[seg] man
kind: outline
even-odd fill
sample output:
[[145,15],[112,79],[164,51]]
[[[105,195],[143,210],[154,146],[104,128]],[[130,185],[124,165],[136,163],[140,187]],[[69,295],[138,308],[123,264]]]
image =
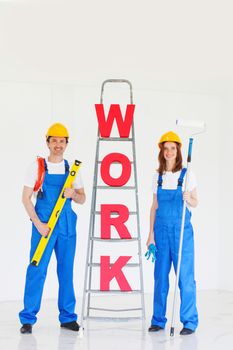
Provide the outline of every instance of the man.
[[[24,295],[24,308],[19,314],[20,321],[22,325],[19,331],[23,334],[32,332],[32,327],[35,323],[37,319],[36,315],[40,308],[42,294],[48,266],[53,250],[55,251],[57,262],[57,271],[59,286],[58,304],[59,312],[59,320],[62,327],[75,331],[79,331],[79,326],[77,322],[77,315],[74,310],[76,302],[73,285],[73,266],[75,253],[76,239],[76,225],[77,217],[71,206],[71,200],[82,205],[85,201],[85,194],[81,177],[80,170],[73,184],[72,188],[65,188],[64,195],[67,199],[40,262],[37,267],[29,263],[27,270],[26,281]],[[34,187],[38,180],[38,162],[34,162],[28,171],[23,190],[22,200],[26,210],[32,222],[32,233],[30,257],[30,262],[42,236],[46,237],[50,230],[47,224],[50,216],[69,173],[70,164],[62,158],[67,147],[69,136],[68,132],[65,126],[59,123],[55,123],[49,128],[46,135],[46,142],[49,150],[49,154],[48,158],[44,160],[44,167],[45,171],[43,183],[41,189],[38,193],[35,208],[32,201],[32,196],[34,191]]]

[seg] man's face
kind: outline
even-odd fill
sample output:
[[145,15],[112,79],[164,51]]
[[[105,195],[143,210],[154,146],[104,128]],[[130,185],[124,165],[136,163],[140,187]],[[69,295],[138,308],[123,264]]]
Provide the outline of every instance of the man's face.
[[52,137],[52,135],[47,143],[47,145],[50,151],[51,155],[57,155],[55,156],[63,155],[64,151],[65,152],[67,145],[66,138],[64,137]]

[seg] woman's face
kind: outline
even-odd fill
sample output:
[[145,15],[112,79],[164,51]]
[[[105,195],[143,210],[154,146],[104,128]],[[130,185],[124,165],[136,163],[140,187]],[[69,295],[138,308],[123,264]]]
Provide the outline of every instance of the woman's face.
[[177,156],[177,147],[176,143],[172,142],[165,142],[164,145],[164,151],[163,153],[165,160],[171,162],[171,161],[175,161]]

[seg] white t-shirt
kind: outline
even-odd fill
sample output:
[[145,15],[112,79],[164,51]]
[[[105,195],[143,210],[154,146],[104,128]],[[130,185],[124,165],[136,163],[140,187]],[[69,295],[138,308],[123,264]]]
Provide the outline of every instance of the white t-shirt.
[[[162,185],[162,189],[175,189],[177,188],[178,180],[180,176],[181,171],[176,172],[174,173],[170,171],[166,171],[164,175],[163,173],[162,179],[163,179]],[[190,169],[189,176],[187,187],[187,191],[191,191],[195,188],[197,187],[196,178],[193,172]],[[157,190],[158,172],[155,173],[153,177],[152,184],[152,189],[153,193],[157,193]],[[183,180],[182,190],[184,191],[185,182],[187,171],[186,173]]]
[[[28,168],[25,177],[24,181],[24,185],[31,188],[34,188],[36,182],[38,177],[38,163],[36,159]],[[48,174],[65,174],[65,167],[64,160],[61,162],[57,163],[53,163],[48,161],[48,157],[46,159]],[[73,184],[73,188],[77,189],[84,188],[81,174],[81,170],[79,170]],[[73,166],[73,163],[69,162],[68,162],[71,169],[72,164]]]

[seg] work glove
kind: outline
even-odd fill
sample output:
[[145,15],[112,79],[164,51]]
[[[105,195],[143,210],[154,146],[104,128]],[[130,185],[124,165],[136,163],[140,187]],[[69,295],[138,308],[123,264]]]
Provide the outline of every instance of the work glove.
[[158,250],[155,244],[150,244],[146,253],[145,252],[145,257],[146,257],[148,261],[152,255],[152,264],[155,260],[156,262],[156,254],[158,251]]

